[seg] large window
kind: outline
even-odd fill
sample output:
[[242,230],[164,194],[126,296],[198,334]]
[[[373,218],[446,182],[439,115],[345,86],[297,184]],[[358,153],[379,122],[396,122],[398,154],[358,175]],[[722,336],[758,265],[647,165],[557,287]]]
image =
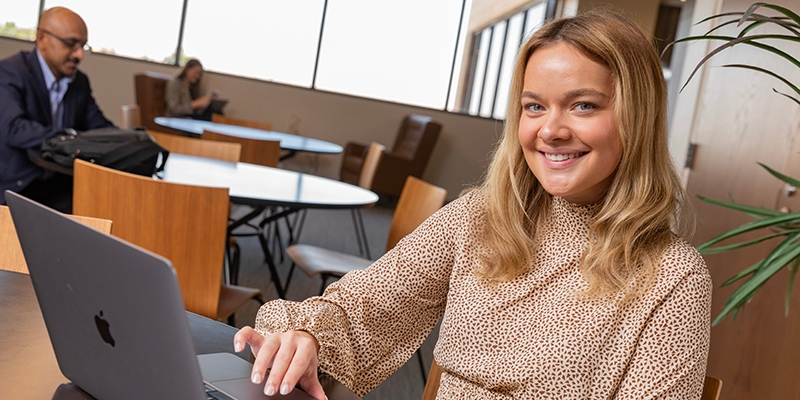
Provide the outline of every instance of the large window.
[[89,44],[93,47],[94,51],[160,62],[169,62],[174,59],[179,34],[181,17],[183,4],[183,0],[102,1],[91,0],[45,0],[44,9],[56,6],[64,6],[78,13],[87,23],[89,35]]
[[35,40],[35,30],[38,22],[39,6],[38,2],[28,1],[15,1],[7,0],[0,3],[0,35],[14,37],[20,39]]
[[[457,74],[462,57],[458,49],[462,47],[471,0],[407,0],[398,2],[365,0],[307,0],[299,1],[265,0],[139,0],[134,2],[85,0],[17,0],[1,2],[0,15],[7,18],[2,35],[33,40],[40,10],[56,6],[68,7],[83,17],[89,29],[89,43],[95,52],[181,65],[189,58],[198,58],[212,71],[287,84],[437,109],[455,109]],[[23,35],[15,34],[22,27]]]
[[541,2],[495,23],[474,34],[472,38],[472,49],[469,75],[464,90],[462,108],[470,114],[501,119],[505,118],[508,101],[509,88],[516,54],[520,46],[545,20],[546,2]]
[[201,60],[206,68],[210,70],[300,86],[311,87],[312,83],[325,0],[286,1],[278,0],[230,0],[223,2],[216,0],[189,0],[182,47],[184,57],[195,57]]
[[372,0],[329,0],[322,40],[315,86],[320,89],[441,109],[445,108],[461,14],[462,0],[407,0],[395,2],[376,2]]

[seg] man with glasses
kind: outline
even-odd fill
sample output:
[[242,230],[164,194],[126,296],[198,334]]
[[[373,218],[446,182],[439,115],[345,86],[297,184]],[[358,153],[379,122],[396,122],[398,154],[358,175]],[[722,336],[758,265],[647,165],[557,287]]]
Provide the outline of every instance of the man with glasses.
[[26,153],[28,148],[39,148],[43,140],[66,128],[80,131],[113,126],[98,107],[93,97],[87,76],[77,68],[89,48],[87,28],[82,18],[71,10],[61,7],[54,7],[43,12],[40,19],[36,39],[36,46],[33,51],[20,53],[0,61],[0,152],[0,193],[8,189],[65,212],[71,212],[72,181],[70,177],[45,171],[31,162]]

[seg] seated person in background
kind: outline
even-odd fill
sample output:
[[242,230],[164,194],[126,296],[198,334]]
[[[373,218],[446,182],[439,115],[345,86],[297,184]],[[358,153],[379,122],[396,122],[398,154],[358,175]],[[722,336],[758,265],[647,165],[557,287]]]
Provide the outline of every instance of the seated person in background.
[[[45,171],[31,162],[25,152],[30,148],[39,148],[44,140],[65,129],[70,128],[80,131],[113,126],[96,104],[87,76],[77,68],[83,59],[88,38],[87,28],[81,17],[67,8],[54,7],[43,12],[38,25],[35,49],[30,52],[22,52],[0,61],[0,191],[11,190],[63,212],[71,212],[72,192],[72,177]],[[0,198],[0,204],[4,204],[4,199]]]
[[408,360],[443,317],[434,357],[443,370],[437,398],[511,399],[700,399],[704,380],[710,335],[711,276],[695,248],[671,230],[690,223],[689,203],[669,155],[667,141],[667,94],[658,55],[652,43],[632,21],[609,11],[596,11],[548,22],[523,45],[515,65],[504,132],[483,183],[444,207],[366,270],[352,272],[327,288],[324,295],[297,303],[277,299],[260,308],[254,328],[244,327],[233,338],[239,352],[249,343],[256,357],[251,380],[264,384],[266,394],[291,391],[297,382],[315,398],[325,398],[317,377],[318,367],[363,397]]
[[216,96],[216,91],[207,94],[202,96],[199,95],[199,86],[204,70],[199,60],[195,59],[190,59],[179,74],[167,83],[165,94],[165,99],[167,111],[167,115],[171,117],[190,117],[196,119],[211,120],[211,111],[208,107]]

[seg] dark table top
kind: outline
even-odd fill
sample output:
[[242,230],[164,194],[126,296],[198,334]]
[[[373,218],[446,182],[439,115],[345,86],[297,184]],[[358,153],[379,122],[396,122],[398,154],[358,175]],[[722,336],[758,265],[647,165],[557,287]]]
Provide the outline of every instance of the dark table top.
[[279,132],[212,122],[208,121],[181,118],[157,117],[155,120],[156,124],[167,127],[199,135],[202,135],[203,131],[207,130],[231,136],[250,139],[261,140],[280,141],[281,148],[286,150],[330,154],[337,154],[343,151],[342,146],[329,142],[287,133]]
[[[12,399],[84,399],[89,397],[69,383],[68,379],[61,374],[56,360],[29,276],[25,274],[0,270],[0,385],[3,389],[0,397]],[[197,354],[225,352],[233,353],[233,337],[238,329],[213,320],[187,312]],[[328,376],[323,375],[320,379],[330,399],[358,399],[358,397],[341,384]],[[236,355],[246,359],[250,354],[249,350]]]

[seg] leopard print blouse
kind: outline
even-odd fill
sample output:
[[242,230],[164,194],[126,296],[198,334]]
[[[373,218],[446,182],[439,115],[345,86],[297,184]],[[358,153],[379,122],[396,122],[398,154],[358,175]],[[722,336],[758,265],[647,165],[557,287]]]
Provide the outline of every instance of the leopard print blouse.
[[262,306],[256,318],[256,330],[262,334],[303,329],[316,337],[320,344],[320,368],[363,397],[405,363],[443,317],[434,357],[443,370],[437,399],[700,399],[705,372],[710,336],[711,279],[703,260],[690,244],[675,236],[664,253],[656,282],[645,294],[626,304],[580,298],[575,293],[588,287],[579,270],[579,261],[587,243],[588,227],[599,206],[576,206],[556,197],[530,271],[507,283],[489,283],[472,273],[478,265],[478,255],[483,249],[478,234],[485,218],[483,195],[474,191],[444,207],[366,270],[350,273],[327,289],[323,297],[312,297],[300,303],[276,300]]

